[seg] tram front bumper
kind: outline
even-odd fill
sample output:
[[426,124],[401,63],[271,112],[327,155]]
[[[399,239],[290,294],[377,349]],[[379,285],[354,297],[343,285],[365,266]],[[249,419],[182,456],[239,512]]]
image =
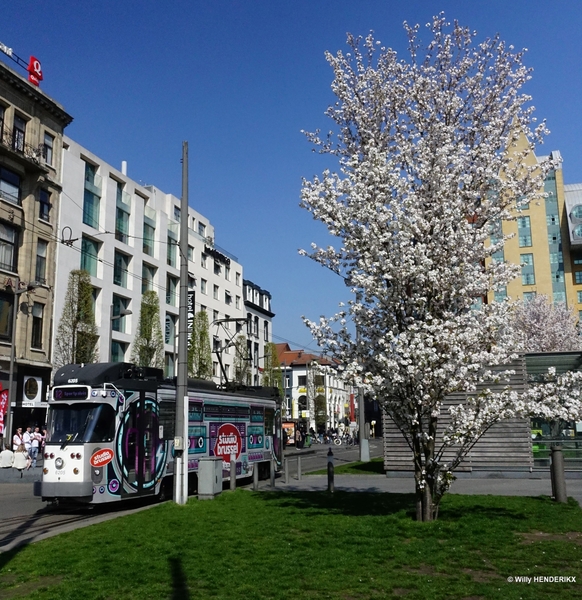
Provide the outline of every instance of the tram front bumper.
[[54,482],[34,481],[34,496],[45,498],[92,498],[93,494],[93,482]]

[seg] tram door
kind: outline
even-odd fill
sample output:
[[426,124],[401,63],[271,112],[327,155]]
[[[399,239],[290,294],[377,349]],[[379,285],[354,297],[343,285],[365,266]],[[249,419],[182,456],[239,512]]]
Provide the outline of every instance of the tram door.
[[122,488],[122,497],[149,495],[155,493],[155,449],[158,445],[158,431],[154,409],[155,404],[151,399],[147,399],[144,391],[141,391],[138,399],[131,404],[125,419],[125,425],[123,439],[123,451],[124,461],[123,470],[124,484]]

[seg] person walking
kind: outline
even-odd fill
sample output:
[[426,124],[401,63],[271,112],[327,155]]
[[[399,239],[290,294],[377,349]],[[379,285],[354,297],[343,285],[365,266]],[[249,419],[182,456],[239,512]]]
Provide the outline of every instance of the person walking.
[[32,444],[32,427],[28,426],[22,437],[23,437],[23,442],[25,446],[26,451],[30,456]]
[[37,459],[41,445],[42,439],[42,435],[39,427],[35,427],[34,431],[31,435],[31,449],[30,453],[31,461],[31,467],[36,468]]

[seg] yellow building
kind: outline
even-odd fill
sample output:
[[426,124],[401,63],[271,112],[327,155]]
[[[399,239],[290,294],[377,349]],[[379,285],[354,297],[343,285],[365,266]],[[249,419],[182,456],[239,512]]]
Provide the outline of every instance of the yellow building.
[[[545,295],[554,303],[562,302],[578,311],[582,311],[582,184],[564,186],[561,155],[557,150],[550,154],[557,168],[548,173],[544,185],[545,198],[521,208],[514,221],[503,221],[502,234],[514,234],[505,243],[504,249],[493,257],[497,260],[505,260],[521,266],[521,275],[511,282],[505,290],[500,290],[488,300],[500,300],[507,296],[513,299],[530,299],[537,294]],[[528,166],[535,165],[539,158],[532,154],[528,158]],[[491,236],[493,240],[500,235],[499,231]]]

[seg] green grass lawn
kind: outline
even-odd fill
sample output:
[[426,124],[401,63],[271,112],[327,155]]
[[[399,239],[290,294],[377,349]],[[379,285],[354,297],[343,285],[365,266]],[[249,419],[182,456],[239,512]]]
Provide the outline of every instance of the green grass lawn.
[[[366,462],[354,462],[341,465],[334,464],[334,474],[384,474],[384,470],[383,457],[378,458],[374,458]],[[327,466],[325,469],[314,471],[306,474],[320,475],[318,474],[327,474]]]
[[[24,598],[64,600],[195,599],[336,599],[344,600],[398,598],[415,599],[510,599],[531,598],[579,599],[582,595],[582,509],[573,501],[564,506],[543,498],[448,495],[443,501],[438,522],[418,523],[413,520],[414,498],[411,494],[323,493],[252,492],[239,489],[208,502],[191,499],[185,507],[168,503],[128,516],[64,534],[0,556],[0,599],[9,600]],[[578,583],[509,583],[507,578],[525,576],[576,576]]]

